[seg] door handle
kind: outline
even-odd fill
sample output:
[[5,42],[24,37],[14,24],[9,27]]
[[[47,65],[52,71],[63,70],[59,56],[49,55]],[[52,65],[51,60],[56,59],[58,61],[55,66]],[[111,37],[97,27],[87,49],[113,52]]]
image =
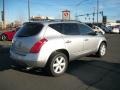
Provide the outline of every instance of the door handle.
[[68,40],[64,43],[71,43],[73,41]]
[[83,41],[88,41],[90,39],[86,39]]

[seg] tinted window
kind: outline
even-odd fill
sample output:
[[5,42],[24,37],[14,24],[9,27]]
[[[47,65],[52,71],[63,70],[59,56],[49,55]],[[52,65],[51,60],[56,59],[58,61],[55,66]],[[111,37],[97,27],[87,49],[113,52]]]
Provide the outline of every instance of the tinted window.
[[24,27],[21,27],[19,33],[16,35],[19,37],[26,37],[33,36],[37,34],[42,30],[43,26],[42,24],[36,23],[32,23],[28,22],[30,23],[26,23],[22,26]]
[[100,29],[101,28],[102,29],[107,33],[110,31],[109,28],[108,28],[105,26],[101,25]]
[[88,26],[83,24],[79,24],[79,28],[81,36],[82,35],[87,35],[93,32],[93,30],[89,27]]
[[88,23],[87,25],[92,28],[93,28],[93,25]]
[[73,23],[65,23],[64,22],[63,27],[64,34],[69,35],[79,35],[80,33],[79,32],[79,28],[77,24]]
[[62,30],[62,24],[61,23],[59,24],[50,24],[49,26],[57,31],[61,33],[63,33]]

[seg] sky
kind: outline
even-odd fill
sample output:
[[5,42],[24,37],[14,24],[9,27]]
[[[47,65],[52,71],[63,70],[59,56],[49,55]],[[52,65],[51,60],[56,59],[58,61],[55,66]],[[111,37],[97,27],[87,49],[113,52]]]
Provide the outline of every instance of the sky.
[[[30,10],[31,16],[47,16],[52,17],[56,19],[60,19],[62,14],[62,11],[68,9],[66,10],[70,10],[71,14],[71,19],[75,19],[75,16],[78,15],[84,15],[84,14],[96,12],[96,8],[97,6],[96,4],[97,0],[30,0]],[[27,21],[28,19],[28,0],[5,0],[5,17],[7,22],[14,22],[16,20]],[[116,20],[120,20],[120,0],[99,0],[99,11],[103,11],[105,16],[107,16],[108,20],[114,21]],[[92,21],[92,15],[90,16],[82,16],[78,18],[78,20],[83,21]],[[0,13],[2,10],[2,1],[4,0],[0,0]],[[101,21],[101,14],[99,14],[99,21]],[[95,14],[95,21],[97,16]],[[1,20],[1,14],[0,16],[0,22]]]

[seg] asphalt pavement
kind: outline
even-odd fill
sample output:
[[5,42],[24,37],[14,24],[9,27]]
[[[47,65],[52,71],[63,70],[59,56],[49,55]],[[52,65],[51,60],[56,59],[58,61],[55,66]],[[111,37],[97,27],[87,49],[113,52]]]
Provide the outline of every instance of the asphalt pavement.
[[19,69],[11,68],[11,66],[14,62],[9,58],[9,50],[11,43],[12,42],[8,42],[0,41],[0,90],[120,90],[120,34],[108,34],[110,35],[106,35],[106,37],[108,41],[108,45],[107,52],[106,56],[102,58],[98,58],[93,56],[85,57],[83,57],[70,63],[67,72],[63,75],[59,77],[53,77],[49,76],[44,72],[40,69],[41,70],[32,70],[28,71]]

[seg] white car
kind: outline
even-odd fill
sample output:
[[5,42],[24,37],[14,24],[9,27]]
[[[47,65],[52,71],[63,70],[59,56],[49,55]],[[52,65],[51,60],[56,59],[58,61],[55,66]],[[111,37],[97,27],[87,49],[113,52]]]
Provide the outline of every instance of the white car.
[[93,30],[97,32],[101,32],[104,36],[105,32],[106,31],[103,31],[100,27],[96,26],[92,27],[95,28]]
[[110,31],[113,33],[119,34],[120,32],[119,28],[115,27]]

